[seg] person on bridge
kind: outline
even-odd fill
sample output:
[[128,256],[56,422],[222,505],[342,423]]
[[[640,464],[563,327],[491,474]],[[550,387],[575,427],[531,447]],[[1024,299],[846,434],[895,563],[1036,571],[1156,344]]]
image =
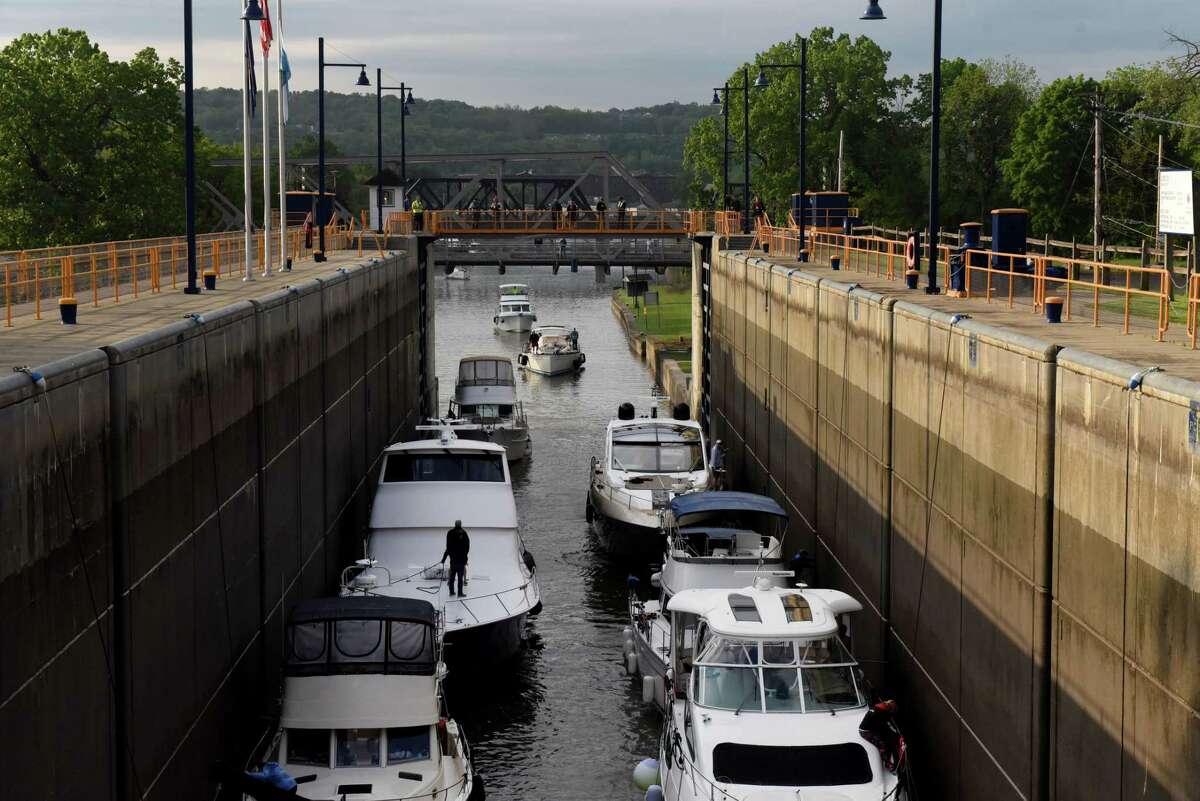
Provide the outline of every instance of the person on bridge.
[[502,206],[498,198],[493,200],[490,206],[490,210],[492,217],[493,228],[498,229],[501,227],[501,220]]
[[618,198],[616,206],[617,225],[620,229],[624,227],[626,212],[627,208],[625,198],[622,196]]
[[463,589],[470,546],[470,539],[468,533],[463,529],[461,520],[456,520],[453,528],[447,530],[446,547],[441,561],[444,565],[448,557],[450,564],[450,569],[448,581],[451,596],[455,595],[454,587],[455,577],[458,577],[458,596],[463,598],[465,594]]
[[314,228],[313,223],[313,215],[311,211],[307,213],[303,224],[305,240],[305,249],[311,249],[313,245],[313,232]]
[[756,227],[763,223],[765,215],[765,208],[761,198],[755,196],[752,206],[753,219]]
[[600,230],[605,230],[606,222],[607,203],[603,197],[597,199],[595,207],[598,222]]
[[561,229],[562,221],[563,205],[557,198],[551,206],[552,219],[555,230]]
[[472,201],[470,205],[470,212],[473,228],[480,228],[481,210],[478,201]]
[[419,197],[413,200],[411,207],[413,218],[413,223],[414,231],[420,231],[424,230],[424,221],[425,205]]
[[567,209],[568,228],[573,228],[578,217],[579,207],[574,199],[572,199],[568,202]]

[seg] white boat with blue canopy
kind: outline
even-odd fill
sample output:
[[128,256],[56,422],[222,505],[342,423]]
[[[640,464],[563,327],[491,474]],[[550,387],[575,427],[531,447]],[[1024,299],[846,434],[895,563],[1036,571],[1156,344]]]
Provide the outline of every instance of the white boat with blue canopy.
[[677,593],[668,604],[674,639],[671,656],[670,705],[660,744],[660,770],[664,796],[671,801],[767,801],[802,798],[811,801],[896,801],[907,798],[899,778],[886,767],[878,749],[859,731],[868,710],[868,689],[848,644],[849,616],[863,609],[859,601],[837,590],[774,587],[761,577],[742,589],[690,589]]
[[[483,797],[482,783],[473,772],[466,737],[447,713],[441,685],[447,671],[441,660],[441,620],[436,608],[426,600],[361,595],[301,601],[290,612],[285,634],[284,694],[279,728],[262,757],[264,763],[275,763],[297,783],[297,797],[319,799],[351,797],[365,801],[395,801],[436,798],[452,801],[476,801]],[[240,784],[247,797],[278,797],[245,780]]]
[[669,616],[664,613],[671,598],[683,590],[737,588],[761,579],[770,587],[786,587],[793,574],[786,566],[782,545],[790,517],[774,498],[745,492],[723,491],[701,491],[674,496],[664,517],[666,544],[661,571],[650,579],[657,590],[657,598],[640,598],[637,587],[632,585],[629,600],[630,627],[625,646],[626,671],[641,674],[643,699],[666,711],[665,679],[670,660],[672,636]]

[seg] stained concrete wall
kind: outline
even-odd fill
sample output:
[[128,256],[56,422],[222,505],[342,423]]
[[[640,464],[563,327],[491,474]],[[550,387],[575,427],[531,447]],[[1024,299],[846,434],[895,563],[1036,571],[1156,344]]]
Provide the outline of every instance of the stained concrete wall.
[[0,379],[0,430],[12,433],[13,451],[0,464],[0,696],[0,747],[7,755],[6,798],[211,798],[214,759],[240,764],[258,741],[277,690],[283,616],[295,600],[330,592],[342,566],[355,554],[366,519],[371,476],[383,448],[418,420],[418,269],[415,254],[350,269],[47,366],[44,396],[23,375]]
[[820,583],[849,591],[865,603],[851,637],[870,677],[901,699],[923,796],[947,799],[1140,798],[1200,798],[1198,701],[1200,549],[1197,518],[1200,386],[1155,373],[1135,392],[1126,387],[1136,368],[1103,363],[1005,330],[945,315],[741,254],[719,253],[713,263],[712,380],[713,435],[726,442],[734,484],[781,498],[793,516],[789,546],[815,548]]

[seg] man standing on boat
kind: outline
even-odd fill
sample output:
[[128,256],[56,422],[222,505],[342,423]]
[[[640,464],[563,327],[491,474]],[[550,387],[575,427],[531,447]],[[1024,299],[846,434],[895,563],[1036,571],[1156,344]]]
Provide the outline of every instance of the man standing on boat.
[[468,533],[463,529],[461,520],[456,520],[453,528],[447,531],[446,548],[441,561],[443,565],[449,557],[450,569],[448,580],[450,595],[455,595],[454,584],[455,577],[458,576],[458,597],[464,597],[464,591],[465,571],[468,560],[470,541]]

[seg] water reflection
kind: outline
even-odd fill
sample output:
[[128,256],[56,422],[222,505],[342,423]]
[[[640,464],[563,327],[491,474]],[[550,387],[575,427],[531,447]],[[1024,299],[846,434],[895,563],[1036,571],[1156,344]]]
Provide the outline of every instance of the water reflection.
[[609,303],[611,278],[598,285],[589,267],[576,272],[513,268],[503,277],[493,268],[473,268],[470,281],[437,280],[436,353],[443,408],[452,391],[458,360],[465,355],[498,354],[516,357],[528,335],[493,332],[492,321],[500,283],[528,283],[540,323],[577,326],[588,366],[581,374],[555,377],[527,375],[517,382],[530,424],[534,455],[513,469],[514,489],[526,543],[536,558],[545,611],[531,624],[532,643],[510,670],[473,675],[458,669],[449,679],[447,693],[452,713],[465,728],[490,799],[641,799],[629,778],[635,762],[656,752],[659,716],[641,703],[639,683],[625,675],[621,665],[621,630],[626,621],[626,568],[608,563],[590,536],[584,514],[590,457],[602,451],[604,428],[622,401],[632,401],[640,412],[658,403],[648,373],[631,353]]

